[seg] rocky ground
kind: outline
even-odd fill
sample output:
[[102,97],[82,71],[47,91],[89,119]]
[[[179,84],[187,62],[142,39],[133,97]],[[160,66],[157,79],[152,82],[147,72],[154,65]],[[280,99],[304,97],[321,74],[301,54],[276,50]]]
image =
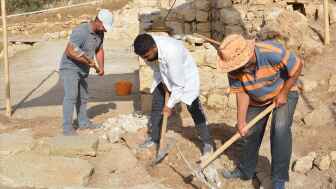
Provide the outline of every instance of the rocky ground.
[[[91,96],[88,113],[94,122],[103,124],[104,128],[92,131],[81,131],[78,136],[64,138],[61,134],[61,103],[62,89],[55,71],[59,57],[63,50],[69,30],[84,18],[91,18],[97,7],[88,7],[80,11],[86,10],[86,14],[77,13],[75,9],[46,16],[37,15],[31,19],[37,24],[25,24],[29,19],[16,19],[10,22],[10,27],[17,28],[11,35],[37,37],[46,36],[45,40],[27,48],[22,48],[22,44],[17,45],[20,50],[13,53],[10,59],[12,71],[13,104],[17,106],[11,119],[0,115],[0,189],[31,189],[35,188],[66,189],[105,189],[115,188],[138,189],[175,188],[182,189],[207,188],[195,179],[191,181],[188,177],[191,171],[182,159],[181,152],[195,169],[200,159],[200,143],[191,119],[183,105],[169,120],[168,128],[177,142],[162,163],[154,167],[150,166],[154,156],[154,150],[142,151],[137,146],[145,139],[148,116],[139,111],[139,92],[142,88],[138,81],[139,73],[137,59],[130,51],[131,37],[127,34],[109,34],[106,43],[107,58],[106,75],[101,81],[95,74],[89,78]],[[322,49],[320,53],[305,56],[305,67],[300,81],[303,87],[295,116],[293,127],[293,152],[290,175],[291,179],[286,188],[293,189],[336,189],[336,154],[335,105],[336,79],[335,75],[336,49],[335,36],[332,36],[332,44]],[[226,76],[215,69],[216,53],[214,47],[191,36],[187,36],[183,39],[197,61],[200,71],[202,87],[202,101],[205,107],[210,126],[217,148],[235,133],[235,100],[233,95],[229,94]],[[257,172],[258,180],[248,181],[226,180],[221,177],[222,187],[235,189],[270,188],[270,154],[269,129],[267,129],[260,152]],[[239,142],[228,149],[214,164],[218,170],[233,169],[238,158]],[[129,80],[135,85],[132,95],[125,97],[117,97],[113,88],[114,83],[120,79]],[[129,5],[117,11],[120,19],[125,13],[130,14],[135,8]],[[115,4],[106,7],[118,9],[127,2],[119,1]],[[118,26],[117,31],[123,31],[126,29]],[[0,85],[2,98],[4,91]],[[120,21],[119,26],[126,21]],[[1,98],[1,105],[5,100]]]

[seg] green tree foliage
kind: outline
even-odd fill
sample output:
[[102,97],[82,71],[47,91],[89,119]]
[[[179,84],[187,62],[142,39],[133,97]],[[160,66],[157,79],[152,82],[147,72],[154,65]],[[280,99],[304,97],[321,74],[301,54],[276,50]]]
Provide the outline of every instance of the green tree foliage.
[[61,2],[65,2],[65,0],[6,0],[7,11],[10,13],[14,13],[35,11],[40,10],[49,5],[54,4]]

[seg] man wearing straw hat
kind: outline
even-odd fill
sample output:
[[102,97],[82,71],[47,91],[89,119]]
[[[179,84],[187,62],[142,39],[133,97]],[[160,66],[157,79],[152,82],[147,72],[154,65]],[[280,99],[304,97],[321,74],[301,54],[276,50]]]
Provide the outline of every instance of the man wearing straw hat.
[[232,171],[224,171],[224,178],[238,178],[246,180],[253,178],[255,174],[256,167],[259,148],[261,144],[269,114],[262,119],[253,127],[248,131],[245,127],[247,122],[264,110],[270,103],[275,103],[276,108],[273,110],[271,126],[271,147],[272,163],[271,167],[273,189],[284,189],[285,182],[289,180],[289,176],[288,172],[292,148],[292,140],[291,127],[294,113],[298,99],[299,94],[295,89],[296,82],[301,72],[304,63],[292,52],[285,49],[284,46],[274,41],[255,42],[254,40],[246,40],[241,35],[233,34],[226,37],[220,46],[218,53],[220,57],[217,67],[221,70],[228,73],[231,92],[236,93],[237,103],[237,127],[238,131],[242,137],[242,150],[239,163],[236,169]]
[[[200,85],[199,76],[196,64],[187,49],[183,46],[182,42],[170,37],[160,36],[154,36],[147,34],[139,34],[134,41],[134,50],[136,54],[143,58],[146,62],[154,71],[154,81],[151,90],[153,94],[151,117],[149,127],[150,135],[143,145],[141,147],[147,148],[158,144],[160,139],[160,131],[162,119],[162,112],[165,112],[169,116],[177,103],[184,102],[187,106],[187,108],[193,119],[203,144],[202,154],[206,154],[213,151],[211,135],[206,122],[206,118],[199,99],[200,91]],[[166,105],[165,103],[165,94],[167,91],[170,95]]]
[[[76,133],[72,124],[73,113],[75,106],[77,111],[78,127],[80,129],[96,128],[101,126],[92,124],[89,120],[87,114],[86,106],[88,99],[88,85],[85,79],[88,77],[90,68],[94,68],[100,76],[104,75],[104,52],[103,48],[104,32],[110,31],[112,28],[112,16],[111,12],[105,9],[101,9],[94,21],[82,23],[74,29],[70,37],[70,40],[63,55],[60,65],[60,77],[63,82],[64,86],[63,115],[63,135],[75,135]],[[96,57],[99,65],[95,65],[94,57]]]

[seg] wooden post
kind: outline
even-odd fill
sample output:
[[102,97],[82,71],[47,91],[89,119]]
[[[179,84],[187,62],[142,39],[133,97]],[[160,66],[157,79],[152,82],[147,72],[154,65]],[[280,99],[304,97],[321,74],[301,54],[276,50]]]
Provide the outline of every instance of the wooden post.
[[10,91],[10,78],[9,73],[8,54],[8,44],[7,31],[6,12],[5,0],[1,0],[1,13],[2,17],[3,35],[3,50],[4,66],[5,90],[5,94],[6,102],[5,100],[6,106],[6,114],[9,118],[11,115],[11,110]]
[[328,3],[329,3],[328,1],[330,0],[324,0],[324,17],[325,23],[324,21],[325,27],[325,34],[324,39],[325,45],[331,44],[330,43],[330,38],[329,23],[329,8]]

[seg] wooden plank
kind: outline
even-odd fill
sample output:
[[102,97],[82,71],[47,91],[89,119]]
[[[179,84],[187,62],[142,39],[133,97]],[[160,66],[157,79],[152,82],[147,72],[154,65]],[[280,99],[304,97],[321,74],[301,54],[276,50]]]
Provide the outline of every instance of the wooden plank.
[[8,45],[7,28],[6,13],[6,9],[5,0],[1,0],[1,13],[2,17],[3,35],[3,50],[4,66],[5,84],[6,111],[6,115],[9,117],[11,117],[11,111],[12,113],[11,106],[10,85],[9,67],[8,60]]
[[329,23],[329,7],[328,3],[329,3],[328,1],[330,0],[324,0],[324,17],[325,33],[325,37],[324,35],[325,39],[324,38],[325,45],[331,44],[330,43],[330,38]]

